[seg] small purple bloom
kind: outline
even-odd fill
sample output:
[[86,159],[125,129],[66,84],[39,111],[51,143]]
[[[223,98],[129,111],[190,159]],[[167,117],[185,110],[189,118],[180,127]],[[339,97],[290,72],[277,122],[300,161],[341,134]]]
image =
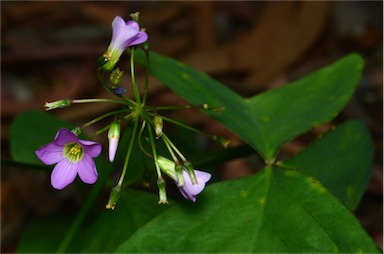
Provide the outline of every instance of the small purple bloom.
[[81,140],[73,133],[67,129],[63,128],[57,132],[54,141],[43,146],[35,152],[37,156],[44,164],[49,165],[56,164],[51,175],[51,183],[54,188],[60,190],[64,188],[68,185],[73,182],[77,174],[84,183],[91,184],[95,183],[98,176],[93,158],[97,157],[101,152],[102,148],[99,143],[85,140]]
[[126,89],[123,87],[119,86],[113,90],[113,93],[117,95],[120,95],[126,92]]
[[[201,192],[202,192],[205,187],[206,183],[210,180],[211,176],[211,174],[209,173],[197,170],[194,170],[198,183],[197,184],[193,184],[189,175],[187,171],[183,170],[184,185],[182,186],[178,186],[179,190],[184,197],[194,202],[196,201],[196,196]],[[177,183],[177,180],[174,181]]]
[[108,48],[106,53],[104,55],[105,60],[108,61],[104,66],[104,69],[108,71],[112,70],[115,65],[118,61],[121,55],[125,49],[131,46],[143,43],[143,42],[147,41],[148,37],[147,33],[140,31],[140,27],[139,27],[138,23],[132,20],[125,22],[120,16],[116,16],[112,23],[112,37],[111,42]]
[[160,169],[173,179],[178,186],[179,190],[184,197],[194,202],[196,201],[196,196],[201,192],[202,192],[205,187],[206,183],[210,180],[212,174],[202,171],[198,170],[194,170],[197,181],[197,184],[193,184],[190,176],[187,170],[183,169],[182,174],[183,174],[184,184],[180,187],[178,183],[178,179],[175,168],[175,163],[167,158],[158,155],[157,163],[158,162]]

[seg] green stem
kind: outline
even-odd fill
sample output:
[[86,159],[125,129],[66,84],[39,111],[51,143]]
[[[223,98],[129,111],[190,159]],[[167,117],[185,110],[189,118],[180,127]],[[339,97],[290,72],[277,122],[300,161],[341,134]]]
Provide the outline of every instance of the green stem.
[[135,97],[138,104],[141,104],[141,100],[140,96],[136,82],[135,77],[134,60],[134,48],[131,48],[130,68],[131,70],[132,85]]
[[208,137],[213,138],[213,135],[208,134],[192,127],[190,126],[175,120],[164,116],[161,116],[163,120],[174,124],[184,128],[186,129],[197,133]]
[[120,100],[108,99],[75,99],[70,102],[74,104],[89,103],[112,103],[121,104],[129,106],[131,106],[131,104],[129,104],[126,102]]
[[111,125],[112,124],[108,124],[108,125],[97,131],[92,135],[90,137],[91,139],[109,130],[109,129]]
[[113,95],[118,97],[127,102],[128,102],[128,105],[133,106],[137,105],[136,104],[136,102],[124,96],[115,94],[113,91],[103,79],[103,76],[102,78],[101,74],[99,70],[97,73],[98,78],[100,82],[107,91]]
[[145,49],[146,62],[146,66],[145,81],[145,85],[143,99],[142,105],[145,105],[147,100],[148,94],[149,77],[149,66],[150,68],[149,53],[147,46]]
[[200,107],[196,107],[192,105],[185,105],[181,106],[155,106],[157,107],[149,106],[145,107],[152,111],[169,110],[185,110],[197,108],[201,108]]
[[183,155],[172,142],[163,132],[162,138],[167,140],[168,143],[172,148],[178,155],[183,161],[186,161],[186,159]]
[[101,120],[110,116],[114,115],[128,111],[127,109],[120,109],[122,110],[118,110],[110,112],[109,112],[94,119],[84,124],[81,128],[82,129],[87,127]]
[[77,214],[74,220],[70,226],[59,246],[56,251],[56,253],[65,253],[68,247],[85,218],[86,216],[104,185],[112,171],[112,167],[110,166],[106,168],[109,169],[100,174],[100,178],[91,190],[86,199],[80,210]]
[[135,116],[134,125],[130,141],[124,164],[122,173],[119,180],[118,185],[122,185],[124,179],[128,166],[129,161],[133,146],[137,130],[139,121],[139,115]]
[[148,124],[148,129],[151,146],[154,159],[155,166],[158,178],[157,180],[157,184],[159,191],[159,204],[168,204],[167,197],[165,186],[165,182],[161,174],[161,170],[158,161],[157,153],[154,140],[152,125]]
[[154,157],[146,151],[142,143],[142,138],[141,138],[146,125],[146,120],[143,120],[143,123],[141,128],[139,132],[138,139],[138,144],[141,150],[147,157],[152,158]]
[[148,129],[150,141],[151,146],[156,170],[158,177],[161,177],[161,172],[160,168],[158,164],[157,157],[157,153],[154,141],[153,133],[153,129],[152,129],[151,125],[148,125]]
[[178,161],[178,160],[169,143],[168,144],[168,139],[163,136],[165,136],[164,134],[161,136],[167,148],[167,149],[169,152],[174,162],[177,163]]

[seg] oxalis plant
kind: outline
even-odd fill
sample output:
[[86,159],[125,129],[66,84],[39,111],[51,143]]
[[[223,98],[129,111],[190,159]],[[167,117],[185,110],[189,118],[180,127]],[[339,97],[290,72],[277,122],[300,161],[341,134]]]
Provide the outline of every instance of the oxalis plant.
[[[117,108],[77,127],[41,111],[30,111],[20,114],[12,124],[10,134],[12,161],[37,169],[48,169],[51,173],[51,185],[60,192],[78,178],[87,185],[92,185],[78,213],[74,216],[63,211],[34,220],[26,229],[17,248],[17,252],[151,252],[189,252],[274,253],[305,252],[380,253],[379,249],[353,215],[366,189],[372,173],[373,145],[367,128],[359,120],[349,120],[331,129],[291,158],[280,159],[279,152],[285,144],[312,129],[331,121],[350,100],[360,80],[364,62],[359,54],[351,54],[299,80],[245,99],[207,75],[174,60],[150,51],[147,34],[139,25],[139,15],[135,13],[128,22],[117,16],[112,23],[112,40],[106,51],[98,60],[97,73],[100,83],[115,98],[67,99],[45,103],[46,110],[69,107],[74,104],[91,103],[113,103]],[[203,132],[164,115],[163,111],[199,109],[225,126],[245,142],[246,146],[226,148],[229,143],[226,139]],[[211,180],[211,173],[194,168],[244,156],[256,153],[265,163],[265,167],[251,176],[225,181]],[[185,152],[193,141],[191,134],[183,135],[183,142],[176,144],[166,130],[164,122],[210,138],[225,147],[212,152],[195,151],[191,160]],[[150,74],[189,102],[184,106],[153,106],[147,104]],[[133,190],[132,184],[146,179],[147,172],[158,189],[158,196],[149,191]],[[146,77],[143,91],[139,91],[135,76],[137,64],[145,70]],[[108,160],[102,156],[102,146],[91,138],[99,135],[108,138]],[[87,137],[83,133],[90,125],[105,123],[104,127]],[[118,67],[122,54],[128,54],[130,70],[123,70]],[[109,198],[104,197],[106,209],[100,209],[103,205],[95,201],[106,188],[110,190]],[[167,190],[172,181],[180,192],[179,196],[168,197]],[[130,86],[122,81],[127,72],[131,79]],[[133,90],[133,98],[124,95],[128,88]],[[109,177],[119,172],[118,179]],[[145,180],[146,185],[150,185],[151,180]]]

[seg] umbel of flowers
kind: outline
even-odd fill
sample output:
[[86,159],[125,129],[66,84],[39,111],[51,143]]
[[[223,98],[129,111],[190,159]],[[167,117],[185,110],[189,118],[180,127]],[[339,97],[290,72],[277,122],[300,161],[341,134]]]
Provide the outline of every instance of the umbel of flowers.
[[[158,114],[163,110],[197,108],[216,111],[217,109],[206,104],[197,106],[189,105],[182,107],[163,106],[163,107],[146,106],[148,90],[148,79],[146,79],[144,92],[140,93],[135,80],[135,56],[134,52],[137,47],[141,47],[148,55],[148,35],[138,24],[138,13],[131,14],[132,20],[126,21],[119,16],[115,17],[112,23],[112,39],[106,51],[98,60],[99,67],[97,73],[101,85],[110,93],[114,95],[115,99],[94,98],[80,99],[64,99],[44,104],[47,110],[69,107],[73,104],[88,103],[112,103],[122,106],[119,110],[109,112],[90,120],[81,126],[71,131],[64,128],[60,129],[52,142],[43,146],[36,151],[36,156],[44,163],[48,165],[56,164],[51,175],[51,183],[54,188],[60,190],[72,183],[77,175],[85,184],[93,184],[97,181],[98,173],[93,159],[100,155],[102,149],[99,143],[78,138],[79,133],[89,126],[105,119],[111,119],[110,123],[93,134],[100,135],[106,132],[109,143],[108,151],[110,163],[114,162],[116,153],[120,140],[121,127],[123,122],[127,122],[133,126],[119,180],[112,190],[106,208],[114,209],[123,188],[124,178],[128,168],[134,143],[137,138],[142,153],[152,159],[157,178],[157,184],[159,191],[159,203],[167,203],[167,197],[163,173],[170,177],[178,187],[183,197],[194,202],[198,194],[203,191],[204,187],[211,177],[209,173],[194,169],[192,165],[168,137],[163,130],[163,121],[167,121],[208,136],[226,146],[228,142],[221,138],[203,133],[182,123]],[[130,64],[131,88],[127,88],[121,83],[124,72],[117,67],[121,56],[125,52],[130,55]],[[156,142],[163,142],[168,151],[168,155],[158,155],[156,148]],[[133,89],[134,99],[124,96],[124,92],[128,89]],[[142,144],[142,140],[149,140],[149,152]],[[150,75],[147,67],[145,75]]]

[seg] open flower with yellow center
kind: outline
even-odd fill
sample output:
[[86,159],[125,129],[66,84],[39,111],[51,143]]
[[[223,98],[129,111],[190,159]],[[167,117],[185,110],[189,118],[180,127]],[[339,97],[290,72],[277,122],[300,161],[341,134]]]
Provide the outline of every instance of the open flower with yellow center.
[[102,148],[99,143],[85,140],[81,140],[72,132],[62,127],[58,132],[53,142],[47,144],[35,151],[37,156],[44,164],[49,165],[56,164],[51,175],[51,183],[54,188],[59,190],[64,188],[68,185],[73,182],[77,174],[84,183],[91,184],[95,183],[98,176],[95,164],[93,158],[97,157],[101,152]]

